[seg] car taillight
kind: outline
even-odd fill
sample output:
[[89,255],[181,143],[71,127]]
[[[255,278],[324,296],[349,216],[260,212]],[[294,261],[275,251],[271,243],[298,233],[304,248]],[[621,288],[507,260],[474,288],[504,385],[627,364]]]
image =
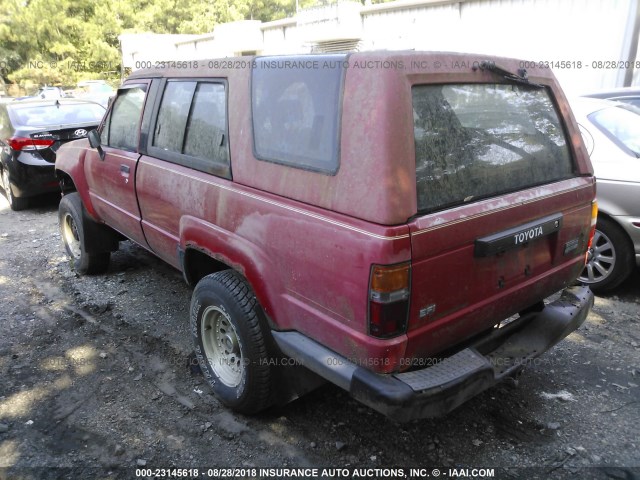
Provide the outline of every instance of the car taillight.
[[14,150],[18,151],[41,150],[49,147],[54,144],[54,140],[48,139],[34,139],[26,137],[12,137],[7,140],[7,144]]
[[589,250],[591,249],[593,241],[595,235],[596,227],[598,212],[598,206],[597,201],[594,200],[592,203],[591,220],[591,225],[588,242],[587,247],[587,253],[585,257],[585,263],[588,262]]
[[369,299],[369,335],[380,338],[387,338],[399,335],[406,331],[410,301],[410,262],[388,266],[373,265],[370,278]]

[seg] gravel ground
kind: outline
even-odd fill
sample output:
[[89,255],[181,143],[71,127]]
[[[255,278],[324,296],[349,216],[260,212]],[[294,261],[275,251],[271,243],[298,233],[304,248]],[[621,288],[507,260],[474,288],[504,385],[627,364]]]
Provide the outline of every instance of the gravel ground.
[[[476,469],[495,469],[493,478],[640,478],[640,438],[638,424],[640,401],[640,272],[611,295],[599,297],[584,326],[526,370],[517,387],[502,385],[483,393],[444,418],[397,425],[359,403],[335,386],[327,385],[286,406],[250,418],[229,412],[212,396],[202,377],[188,365],[192,350],[188,333],[188,310],[191,293],[179,273],[132,243],[123,241],[106,276],[78,277],[70,268],[57,231],[57,198],[45,198],[25,212],[11,212],[4,197],[0,197],[0,438],[0,479],[73,478],[136,478],[136,468],[198,468],[200,479],[208,469],[227,467],[244,469],[275,468],[323,468],[366,468],[370,478],[386,476],[382,469],[401,468],[406,477],[434,478],[437,467],[442,477],[482,476]],[[323,473],[336,479],[341,470]]]

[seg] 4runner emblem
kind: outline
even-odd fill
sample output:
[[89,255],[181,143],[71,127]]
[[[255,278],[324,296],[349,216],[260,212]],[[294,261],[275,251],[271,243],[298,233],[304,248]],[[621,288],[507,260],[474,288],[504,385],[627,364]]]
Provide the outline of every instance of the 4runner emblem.
[[87,135],[87,131],[84,129],[78,129],[74,131],[74,136],[79,137],[84,137]]

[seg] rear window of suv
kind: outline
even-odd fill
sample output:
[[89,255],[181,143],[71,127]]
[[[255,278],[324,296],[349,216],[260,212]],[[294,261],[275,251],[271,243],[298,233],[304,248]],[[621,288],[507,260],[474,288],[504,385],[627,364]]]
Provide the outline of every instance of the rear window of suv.
[[557,113],[546,89],[508,84],[452,84],[448,85],[419,85],[412,88],[416,162],[418,209],[421,213],[432,211],[533,186],[561,180],[572,176],[573,164],[567,141]]

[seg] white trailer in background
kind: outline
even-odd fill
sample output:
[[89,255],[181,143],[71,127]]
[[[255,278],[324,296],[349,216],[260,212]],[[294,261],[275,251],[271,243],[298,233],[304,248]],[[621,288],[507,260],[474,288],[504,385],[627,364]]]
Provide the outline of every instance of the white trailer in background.
[[637,56],[640,25],[640,0],[401,0],[373,5],[350,1],[341,1],[301,10],[293,17],[266,23],[249,20],[214,26],[212,33],[201,35],[160,35],[156,41],[153,34],[125,34],[121,39],[124,66],[135,70],[140,61],[169,60],[190,60],[252,54],[280,54],[381,49],[408,49],[476,52],[482,54],[526,58],[533,62],[548,62],[568,94],[579,94],[600,89],[627,86],[640,83],[640,61]]

